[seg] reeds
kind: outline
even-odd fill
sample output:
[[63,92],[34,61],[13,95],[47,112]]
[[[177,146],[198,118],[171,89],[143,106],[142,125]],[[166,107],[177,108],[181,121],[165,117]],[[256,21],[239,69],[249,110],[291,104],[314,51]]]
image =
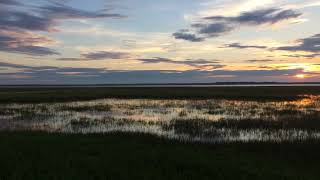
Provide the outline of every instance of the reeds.
[[89,101],[80,101],[60,103],[6,104],[0,105],[0,119],[6,120],[6,128],[13,130],[19,130],[24,129],[37,131],[42,130],[50,132],[77,133],[100,133],[116,131],[149,133],[175,139],[187,139],[191,141],[222,141],[255,140],[259,141],[274,140],[276,141],[315,138],[319,138],[320,126],[320,96],[309,96],[303,99],[292,101],[263,101],[208,99],[202,100],[191,99],[187,100],[167,99],[104,99]]

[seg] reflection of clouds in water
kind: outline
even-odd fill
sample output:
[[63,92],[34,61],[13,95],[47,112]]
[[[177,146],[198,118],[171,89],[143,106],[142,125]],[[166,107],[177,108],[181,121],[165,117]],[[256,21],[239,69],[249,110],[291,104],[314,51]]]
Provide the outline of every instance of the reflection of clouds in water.
[[[222,122],[226,120],[235,120],[241,122],[249,119],[250,121],[261,120],[265,120],[274,121],[293,118],[307,119],[309,118],[320,117],[320,96],[310,96],[307,98],[295,101],[264,102],[250,101],[222,100],[161,100],[139,99],[104,99],[98,100],[66,103],[38,104],[6,104],[0,105],[0,118],[1,120],[0,129],[23,130],[40,130],[53,132],[76,133],[104,133],[117,131],[124,132],[138,132],[149,133],[170,138],[176,139],[204,141],[236,141],[257,140],[261,141],[274,140],[282,140],[314,138],[319,136],[318,132],[314,130],[277,129],[245,128],[234,128],[224,125],[217,127],[209,122]],[[183,124],[175,124],[178,121]],[[182,122],[190,122],[185,124]]]

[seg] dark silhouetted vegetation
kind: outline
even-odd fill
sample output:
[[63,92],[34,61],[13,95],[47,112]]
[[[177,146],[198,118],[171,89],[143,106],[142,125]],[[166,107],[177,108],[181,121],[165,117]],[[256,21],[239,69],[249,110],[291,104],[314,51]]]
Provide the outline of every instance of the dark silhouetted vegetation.
[[320,87],[310,87],[306,86],[304,87],[88,87],[70,88],[66,87],[56,88],[10,88],[0,88],[0,103],[10,103],[14,102],[19,103],[59,102],[84,100],[90,100],[104,98],[137,98],[160,99],[206,99],[210,98],[223,99],[248,100],[259,100],[263,101],[268,100],[295,100],[300,98],[304,95],[320,95]]
[[255,142],[244,144],[239,143],[221,144],[210,144],[184,143],[158,138],[152,136],[140,134],[78,135],[69,135],[38,133],[0,133],[0,179],[9,180],[34,180],[75,179],[79,180],[96,179],[124,179],[153,180],[188,179],[243,180],[254,179],[258,180],[283,179],[297,180],[299,179],[318,180],[320,176],[319,168],[320,150],[319,142],[308,141],[291,143],[263,143]]

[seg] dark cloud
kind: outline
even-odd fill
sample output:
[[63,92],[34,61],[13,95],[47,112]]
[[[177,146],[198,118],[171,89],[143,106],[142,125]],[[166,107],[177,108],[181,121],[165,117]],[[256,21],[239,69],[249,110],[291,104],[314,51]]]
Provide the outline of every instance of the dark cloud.
[[59,55],[60,54],[55,51],[54,51],[49,48],[38,46],[20,46],[22,47],[12,48],[0,48],[0,51],[4,51],[8,52],[17,53],[25,54],[37,56],[55,55]]
[[0,63],[0,69],[5,69],[9,67],[21,69],[19,71],[10,73],[6,72],[0,73],[0,84],[102,84],[115,83],[113,84],[126,83],[179,83],[183,82],[188,83],[206,83],[224,81],[248,81],[290,81],[295,80],[294,75],[302,73],[308,75],[315,77],[307,80],[314,81],[319,79],[319,73],[311,72],[306,72],[302,69],[298,69],[252,70],[201,70],[179,71],[148,70],[134,71],[123,71],[109,70],[101,68],[71,68],[67,67],[63,68],[49,66],[35,67],[24,65],[5,63]]
[[307,52],[316,53],[320,52],[320,34],[317,34],[310,37],[302,39],[297,40],[297,41],[299,44],[298,45],[290,46],[284,46],[276,48],[276,50],[293,51],[291,52],[302,51]]
[[21,3],[17,1],[13,0],[0,0],[0,6],[1,4],[6,5],[20,5]]
[[213,60],[197,59],[188,59],[184,61],[185,64],[194,65],[198,65],[213,64],[217,64],[221,62],[218,60]]
[[51,44],[55,42],[51,39],[44,36],[37,35],[33,33],[20,30],[12,31],[2,29],[4,30],[0,30],[0,51],[6,52],[15,53],[25,54],[38,56],[53,55],[58,55],[59,53],[49,48],[40,46],[39,44]]
[[184,61],[177,61],[167,58],[155,57],[157,58],[146,58],[138,59],[138,60],[143,62],[144,63],[162,63],[160,62],[169,63],[185,64],[196,65],[207,64],[214,63],[218,63],[221,61],[211,61],[203,59],[199,59],[195,60],[188,59]]
[[219,64],[219,61],[212,61],[203,59],[199,59],[193,60],[194,59],[189,59],[182,61],[178,61],[166,58],[157,57],[155,58],[147,58],[137,59],[140,61],[144,63],[167,63],[174,64],[187,65],[201,69],[217,69],[225,67],[225,65]]
[[80,61],[97,60],[116,59],[125,59],[130,58],[133,56],[129,53],[123,52],[105,51],[99,51],[97,52],[83,53],[80,58],[59,58],[56,60],[67,61]]
[[199,42],[204,41],[204,38],[198,37],[194,34],[190,33],[189,32],[184,30],[180,30],[179,32],[173,33],[174,38],[176,39],[180,39],[189,41],[194,42]]
[[96,12],[92,12],[73,8],[60,3],[54,3],[49,5],[40,7],[34,7],[33,12],[28,12],[14,9],[10,8],[6,9],[1,9],[0,14],[0,27],[4,27],[8,28],[11,27],[23,29],[27,30],[40,31],[51,31],[55,30],[55,26],[57,25],[59,20],[70,19],[83,19],[106,18],[121,18],[126,17],[120,14],[103,12],[103,10]]
[[246,60],[246,62],[253,63],[263,63],[268,62],[272,62],[275,60],[268,59],[264,59],[258,60],[254,59],[252,60]]
[[[94,12],[73,8],[60,3],[52,3],[48,5],[39,7],[23,5],[17,1],[11,0],[0,0],[0,4],[11,5],[18,5],[22,7],[13,7],[9,6],[3,7],[0,6],[0,51],[33,55],[57,55],[58,53],[47,47],[43,47],[47,44],[48,39],[43,36],[35,34],[35,31],[51,32],[58,31],[57,27],[60,21],[67,19],[84,19],[107,18],[123,18],[124,16],[120,14],[111,13],[107,10],[103,10]],[[115,54],[109,54],[109,56],[118,56]],[[103,54],[97,54],[98,59],[99,55],[103,56]]]
[[58,58],[55,60],[64,61],[86,61],[89,59],[81,58],[76,58],[62,57],[63,58]]
[[216,37],[228,32],[232,31],[234,28],[233,26],[225,23],[214,23],[210,24],[193,24],[192,27],[194,27],[199,28],[198,33],[206,35],[206,37]]
[[303,14],[292,10],[284,10],[276,8],[271,8],[267,9],[262,9],[249,12],[244,12],[242,13],[238,16],[231,17],[223,16],[215,16],[205,17],[206,20],[221,21],[227,23],[243,24],[250,25],[251,25],[274,24],[285,20],[297,18],[301,16]]
[[283,55],[284,57],[297,58],[309,58],[310,59],[320,56],[320,53],[316,53],[312,54],[303,54],[305,55],[301,54],[287,55]]
[[83,57],[87,59],[95,60],[108,59],[123,59],[131,57],[129,53],[121,52],[114,52],[104,51],[100,51],[98,52],[91,52],[93,53],[82,54]]
[[33,77],[41,76],[44,75],[48,76],[49,75],[53,77],[54,79],[54,76],[64,75],[75,75],[80,74],[85,75],[83,74],[90,75],[95,75],[95,76],[101,73],[105,73],[107,69],[99,68],[72,68],[67,67],[63,68],[51,66],[43,66],[37,67],[10,63],[0,62],[0,68],[6,67],[20,69],[20,71],[19,72],[5,73],[1,73],[0,71],[0,74],[8,74],[25,75],[29,75]]
[[0,13],[0,28],[4,28],[9,29],[9,28],[13,29],[13,30],[18,28],[20,29],[36,31],[50,31],[54,30],[53,25],[54,27],[54,23],[53,20],[45,16],[37,15],[27,12],[12,10],[1,10]]
[[6,67],[15,68],[21,68],[21,69],[25,68],[29,68],[29,66],[22,65],[10,63],[2,62],[0,62],[0,67],[2,67],[2,68],[4,67],[8,68]]
[[[175,63],[177,62],[167,58],[154,57],[156,58],[145,58],[137,59],[140,61],[144,63]],[[180,63],[179,61],[178,63]]]
[[[193,37],[197,37],[203,41],[207,38],[217,37],[223,35],[232,31],[242,26],[255,26],[269,24],[273,24],[281,22],[286,20],[299,18],[303,14],[290,9],[268,8],[270,9],[264,9],[256,10],[248,12],[244,12],[236,16],[214,16],[204,17],[201,22],[196,23],[191,25],[191,30],[184,30],[189,32],[188,33],[184,33],[180,31],[172,35],[177,39],[181,39],[193,42],[196,42]],[[179,38],[177,38],[179,34],[184,35]]]
[[251,45],[243,45],[239,43],[230,43],[232,44],[227,44],[222,48],[231,48],[246,49],[252,49],[250,48],[259,49],[265,49],[269,48],[267,46]]
[[96,12],[92,12],[78,9],[72,8],[60,3],[55,3],[50,5],[44,6],[39,8],[42,14],[44,14],[47,16],[48,16],[53,19],[81,19],[100,18],[123,18],[127,16],[115,13],[110,13],[104,12],[108,10],[101,10]]

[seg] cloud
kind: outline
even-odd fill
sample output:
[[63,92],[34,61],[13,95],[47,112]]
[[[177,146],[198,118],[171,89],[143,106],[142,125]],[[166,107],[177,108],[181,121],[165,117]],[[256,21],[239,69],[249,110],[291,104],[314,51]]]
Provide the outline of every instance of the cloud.
[[256,49],[265,49],[269,48],[267,46],[253,45],[243,45],[239,43],[230,43],[232,44],[227,44],[223,47],[221,48],[231,48],[246,49],[253,49],[251,48]]
[[[237,16],[210,16],[204,17],[198,22],[191,25],[191,30],[187,29],[182,31],[189,31],[186,33],[179,31],[172,35],[177,39],[181,39],[193,42],[198,42],[193,40],[194,38],[204,40],[207,38],[209,38],[221,36],[235,30],[236,29],[243,26],[253,26],[266,25],[270,25],[284,21],[298,18],[302,16],[302,13],[297,12],[291,9],[268,8],[266,9],[262,9],[245,12],[241,13]],[[180,34],[182,36],[176,36]]]
[[302,51],[307,52],[316,53],[320,52],[320,34],[317,34],[310,37],[302,39],[297,40],[297,41],[299,44],[292,46],[284,46],[276,48],[274,49],[278,50],[289,51],[293,52]]
[[13,0],[0,0],[0,4],[7,5],[21,5],[21,3],[17,1]]
[[119,52],[100,51],[99,52],[95,52],[84,54],[81,55],[87,59],[97,60],[104,59],[123,59],[131,57],[129,53]]
[[59,58],[56,60],[67,61],[80,61],[97,60],[116,59],[124,59],[131,58],[132,56],[130,53],[124,52],[105,51],[104,51],[100,51],[96,52],[82,53],[80,58]]
[[287,55],[283,55],[284,57],[297,58],[309,58],[310,59],[320,56],[320,53],[316,53],[312,54],[301,54]]
[[45,66],[41,66],[37,67],[25,65],[17,64],[12,63],[0,62],[0,67],[13,68],[20,69],[20,71],[19,72],[5,73],[1,73],[0,71],[0,74],[4,75],[5,74],[14,74],[20,76],[26,75],[30,75],[32,77],[36,77],[49,76],[53,78],[60,76],[58,75],[68,74],[73,75],[77,74],[86,75],[92,75],[96,76],[100,74],[101,73],[105,73],[107,69],[99,68],[79,68],[65,67]]
[[4,68],[2,67],[8,68],[6,67],[15,68],[21,68],[21,69],[25,68],[29,68],[29,66],[16,64],[3,62],[0,62],[0,67]]
[[53,50],[49,48],[41,46],[43,45],[55,44],[55,41],[47,37],[40,35],[35,34],[30,32],[21,30],[11,31],[11,29],[9,30],[3,29],[1,30],[0,31],[0,51],[14,53],[26,54],[31,55],[39,56],[54,55],[58,55],[59,53],[54,50]]
[[115,13],[111,13],[107,10],[102,10],[94,12],[73,8],[60,3],[54,3],[44,6],[27,6],[13,0],[1,0],[0,4],[11,5],[19,5],[19,7],[12,7],[10,6],[0,9],[0,51],[41,56],[48,55],[55,55],[60,54],[53,50],[42,45],[48,44],[49,38],[47,38],[42,35],[37,35],[34,33],[40,31],[45,32],[51,32],[58,31],[57,27],[62,20],[69,19],[85,19],[108,18],[123,18],[123,15]]
[[8,29],[10,28],[15,29],[19,28],[19,29],[35,31],[52,31],[54,30],[53,25],[54,27],[54,23],[53,20],[45,16],[37,15],[26,12],[13,10],[12,9],[8,10],[5,10],[1,9],[0,14],[0,28],[4,28]]
[[0,84],[81,84],[104,84],[113,83],[117,84],[122,83],[182,83],[180,82],[189,83],[208,83],[226,81],[281,81],[291,81],[296,80],[295,75],[302,73],[312,77],[307,80],[314,81],[320,78],[319,72],[304,72],[304,70],[300,68],[294,69],[284,69],[262,70],[206,70],[173,71],[155,70],[121,71],[104,69],[105,68],[78,68],[64,67],[42,66],[38,67],[0,62],[0,69],[9,67],[17,69],[21,69],[17,72],[7,73],[9,72],[0,72]]
[[210,24],[193,24],[192,27],[200,29],[198,31],[199,34],[203,34],[207,36],[208,37],[214,37],[221,36],[221,35],[231,31],[235,28],[232,25],[224,23],[214,23]]
[[[55,3],[40,7],[34,7],[33,13],[29,12],[10,8],[5,9],[1,9],[0,14],[0,27],[10,28],[10,27],[36,31],[48,31],[48,32],[57,30],[55,28],[59,21],[67,19],[85,19],[108,18],[123,18],[126,16],[119,14],[114,13],[110,13],[104,12],[108,10],[103,10],[95,12],[77,9],[64,5],[60,3]],[[7,1],[12,3],[15,1]]]
[[178,31],[180,32],[173,33],[173,35],[175,38],[176,39],[180,39],[189,41],[194,42],[199,42],[204,41],[204,38],[200,37],[198,37],[194,34],[188,33],[190,32],[183,30]]
[[250,25],[251,25],[274,24],[285,20],[298,18],[303,14],[290,9],[286,10],[284,10],[276,8],[269,8],[267,9],[261,9],[248,12],[244,12],[242,13],[238,16],[229,17],[223,16],[212,16],[206,17],[203,19],[207,20],[220,21],[227,23],[230,23]]
[[203,59],[193,60],[188,59],[185,61],[177,61],[167,58],[163,58],[158,57],[154,58],[146,58],[138,59],[138,60],[143,62],[144,63],[163,63],[161,62],[169,63],[186,64],[194,64],[198,65],[205,64],[215,63],[219,63],[221,61],[211,61]]
[[137,59],[143,63],[166,63],[175,64],[186,65],[194,67],[200,69],[219,69],[225,67],[225,65],[219,64],[219,61],[213,61],[202,59],[197,59],[195,60],[189,59],[182,61],[178,61],[167,58],[155,57],[157,58],[145,58]]
[[62,57],[63,58],[58,58],[55,60],[64,61],[86,61],[89,59],[81,58],[76,58]]
[[73,8],[60,3],[55,3],[50,5],[44,6],[39,8],[41,13],[42,14],[47,16],[51,18],[52,19],[82,19],[101,18],[123,18],[127,16],[115,13],[110,13],[104,12],[108,10],[103,10],[95,12],[92,12]]
[[252,60],[246,60],[246,62],[253,63],[263,63],[268,62],[272,62],[275,60],[268,59],[264,59],[258,60],[254,59]]

